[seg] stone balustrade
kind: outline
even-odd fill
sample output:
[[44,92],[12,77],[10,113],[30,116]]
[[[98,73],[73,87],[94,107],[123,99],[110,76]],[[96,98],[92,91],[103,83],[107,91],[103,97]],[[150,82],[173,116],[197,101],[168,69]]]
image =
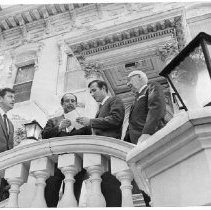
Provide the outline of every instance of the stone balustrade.
[[201,109],[190,110],[186,112],[182,111],[178,113],[173,118],[166,126],[130,151],[127,156],[127,162],[139,187],[151,196],[151,205],[154,207],[170,207],[175,206],[179,207],[190,206],[211,206],[211,178],[210,180],[211,172],[210,168],[211,158],[211,107],[208,106]]
[[[62,137],[47,139],[17,147],[13,149],[0,154],[0,169],[2,176],[7,180],[11,187],[9,191],[10,195],[6,207],[31,207],[35,208],[39,207],[43,208],[47,207],[44,196],[45,182],[48,177],[54,174],[54,162],[57,162],[60,169],[65,176],[65,190],[58,203],[58,207],[77,207],[78,204],[74,195],[74,176],[85,167],[89,175],[89,179],[86,180],[85,185],[87,187],[86,194],[86,207],[106,207],[106,202],[101,190],[101,175],[108,170],[121,182],[122,200],[122,206],[133,206],[131,181],[133,180],[133,174],[125,161],[127,153],[134,148],[135,145],[109,137],[95,136],[72,136],[70,137]],[[32,195],[28,196],[29,190]],[[108,167],[110,161],[110,170]],[[30,182],[33,178],[34,182]]]

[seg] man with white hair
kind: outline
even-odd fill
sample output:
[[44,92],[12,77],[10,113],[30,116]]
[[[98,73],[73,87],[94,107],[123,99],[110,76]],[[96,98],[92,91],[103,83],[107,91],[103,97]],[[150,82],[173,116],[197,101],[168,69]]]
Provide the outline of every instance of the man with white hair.
[[148,82],[148,79],[145,73],[140,70],[129,72],[127,84],[131,91],[135,96],[135,101],[131,108],[129,116],[129,123],[124,140],[135,144],[140,143],[146,140],[149,136],[153,134],[165,125],[164,117],[166,112],[165,96],[161,86],[156,82]]

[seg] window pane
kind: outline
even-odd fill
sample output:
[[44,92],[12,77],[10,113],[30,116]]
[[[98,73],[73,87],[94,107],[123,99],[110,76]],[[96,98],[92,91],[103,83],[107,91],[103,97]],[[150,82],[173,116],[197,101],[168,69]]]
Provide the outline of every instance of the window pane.
[[35,69],[35,65],[33,64],[31,64],[26,66],[20,67],[18,69],[17,74],[15,82],[15,84],[25,83],[26,82],[33,81],[34,73]]
[[14,85],[13,89],[15,90],[15,102],[18,103],[16,102],[21,102],[29,100],[30,98],[32,83],[32,82],[33,81],[21,84]]

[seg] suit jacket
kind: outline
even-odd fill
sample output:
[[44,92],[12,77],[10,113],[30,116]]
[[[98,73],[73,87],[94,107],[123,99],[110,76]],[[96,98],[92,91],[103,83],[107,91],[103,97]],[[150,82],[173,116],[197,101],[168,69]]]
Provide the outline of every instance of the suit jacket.
[[111,137],[120,139],[121,137],[122,130],[122,126],[125,114],[125,109],[124,105],[122,101],[119,97],[115,96],[107,99],[96,115],[96,119],[91,119],[90,123],[95,135],[98,135]]
[[9,135],[8,135],[4,124],[3,117],[0,113],[0,152],[3,152],[7,150],[12,149],[14,144],[13,141],[14,131],[14,127],[11,121],[8,118],[9,131]]
[[139,95],[137,97],[134,103],[131,107],[130,113],[129,116],[129,123],[125,138],[124,140],[128,141],[135,144],[137,143],[139,137],[143,134],[148,134],[152,135],[153,134],[163,126],[164,122],[164,118],[166,111],[165,97],[162,88],[159,84],[155,82],[150,82],[152,83],[148,83],[147,87],[143,89]]
[[84,127],[80,129],[76,130],[75,127],[72,131],[68,132],[64,131],[59,131],[59,125],[62,120],[65,119],[64,115],[60,115],[62,116],[55,117],[48,120],[45,127],[44,128],[42,132],[42,138],[45,139],[55,137],[67,136],[78,135],[91,135],[91,131],[90,128],[86,127]]

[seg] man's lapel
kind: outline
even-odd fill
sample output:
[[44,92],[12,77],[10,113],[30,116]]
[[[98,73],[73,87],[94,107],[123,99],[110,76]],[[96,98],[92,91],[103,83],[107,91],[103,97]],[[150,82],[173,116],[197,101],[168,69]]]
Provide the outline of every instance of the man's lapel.
[[1,126],[3,131],[6,138],[7,139],[8,139],[8,135],[4,124],[3,119],[0,113],[0,126]]
[[106,106],[107,102],[108,104],[110,100],[110,96],[105,102],[102,106],[100,103],[99,108],[96,114],[95,118],[99,118],[98,117],[103,107]]
[[136,98],[136,101],[138,101],[142,98],[145,97],[147,89],[147,85],[138,95]]
[[129,118],[136,104],[137,102],[138,104],[138,102],[141,98],[145,97],[147,90],[147,85],[141,92],[136,95],[135,100],[130,109],[130,111]]

